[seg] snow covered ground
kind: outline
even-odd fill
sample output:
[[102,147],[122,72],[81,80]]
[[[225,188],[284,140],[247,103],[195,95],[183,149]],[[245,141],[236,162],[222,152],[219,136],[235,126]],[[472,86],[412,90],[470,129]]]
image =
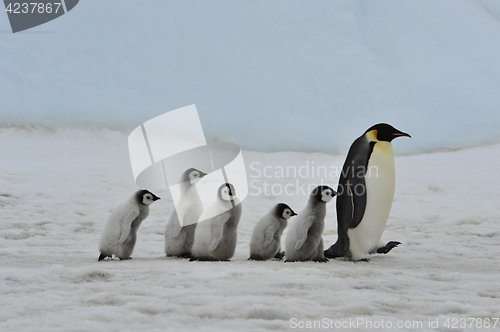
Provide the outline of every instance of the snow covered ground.
[[[402,323],[409,330],[446,330],[445,323],[463,330],[479,330],[477,325],[452,320],[500,318],[499,246],[500,242],[500,186],[499,87],[500,77],[500,2],[495,0],[350,1],[315,1],[314,7],[303,1],[158,1],[110,0],[83,2],[61,18],[19,34],[11,34],[6,14],[0,16],[0,330],[86,331],[91,330],[181,330],[185,331],[286,330],[319,322],[323,330],[336,330],[355,319],[360,331],[389,322],[393,328]],[[164,258],[163,229],[174,204],[168,193],[157,193],[163,199],[151,206],[151,215],[142,225],[132,260],[97,262],[99,234],[111,210],[136,190],[129,161],[126,135],[139,124],[165,112],[196,102],[207,137],[235,142],[246,149],[268,152],[244,152],[251,193],[244,202],[236,254],[229,263],[195,262]],[[368,264],[335,259],[327,263],[247,262],[249,237],[256,221],[278,202],[286,202],[297,212],[306,205],[308,191],[321,182],[335,187],[349,144],[368,127],[384,120],[415,138],[395,140],[396,162],[397,180],[395,200],[384,238],[403,243],[388,255],[374,256]],[[336,241],[335,201],[329,204],[324,237],[326,247]],[[287,150],[331,153],[274,152]],[[434,151],[451,151],[446,153],[416,154]],[[387,324],[377,330],[391,330]]]
[[[132,260],[98,262],[98,238],[110,210],[136,190],[129,162],[125,135],[116,131],[43,130],[4,128],[0,132],[0,330],[101,331],[147,330],[220,331],[240,331],[291,330],[294,326],[324,319],[332,319],[333,324],[360,318],[376,323],[385,322],[423,325],[405,329],[416,331],[431,330],[428,322],[438,320],[442,331],[447,318],[492,318],[500,316],[500,263],[498,259],[500,240],[500,144],[452,152],[396,157],[397,182],[395,199],[384,238],[403,243],[387,255],[373,256],[369,263],[357,263],[333,259],[327,263],[247,262],[249,237],[254,223],[276,203],[285,202],[298,212],[305,206],[306,196],[300,193],[290,196],[279,194],[279,185],[320,183],[321,179],[311,174],[315,166],[341,167],[345,156],[289,152],[270,153],[244,152],[249,178],[253,182],[248,198],[244,202],[237,249],[231,262],[190,262],[186,260],[165,258],[163,251],[163,229],[173,205],[167,193],[158,193],[163,199],[151,206],[151,214],[142,225]],[[336,240],[335,201],[328,204],[328,213],[324,237],[327,247]],[[279,169],[290,165],[309,170],[309,177],[275,174]],[[263,191],[265,179],[275,190],[274,194],[258,193],[258,187]],[[330,176],[323,181],[334,186],[338,179]],[[256,176],[265,168],[273,177]],[[399,139],[393,145],[405,145],[405,140]],[[468,325],[463,331],[480,330]],[[370,331],[365,324],[356,330]]]

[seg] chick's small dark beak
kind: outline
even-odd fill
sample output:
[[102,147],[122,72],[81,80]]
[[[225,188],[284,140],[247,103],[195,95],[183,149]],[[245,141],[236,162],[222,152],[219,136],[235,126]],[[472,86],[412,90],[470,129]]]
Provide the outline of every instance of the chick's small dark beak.
[[332,196],[334,197],[338,195],[338,192],[337,192],[333,190],[331,191],[333,191]]
[[153,199],[153,201],[160,200],[161,198],[157,196],[154,196]]
[[298,213],[292,212],[291,216],[296,216],[297,214]]

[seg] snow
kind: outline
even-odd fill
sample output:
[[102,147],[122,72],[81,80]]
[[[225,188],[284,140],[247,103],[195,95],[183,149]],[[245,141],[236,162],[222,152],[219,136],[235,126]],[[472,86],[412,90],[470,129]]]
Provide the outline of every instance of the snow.
[[[40,330],[61,331],[118,330],[248,331],[291,330],[291,319],[313,321],[325,318],[341,321],[358,318],[380,321],[422,321],[424,329],[405,329],[413,331],[427,330],[429,320],[439,319],[441,331],[446,318],[492,318],[500,316],[499,246],[500,242],[500,175],[500,144],[448,152],[396,157],[396,195],[383,239],[403,242],[387,255],[372,256],[370,263],[355,263],[343,260],[332,260],[325,264],[309,262],[295,263],[248,261],[248,245],[253,225],[276,203],[285,202],[298,212],[304,207],[307,200],[300,190],[301,185],[325,183],[335,187],[338,179],[330,171],[341,167],[345,156],[316,153],[286,152],[267,153],[243,151],[251,184],[238,230],[238,244],[232,262],[194,262],[164,257],[163,230],[173,205],[168,193],[156,193],[163,198],[151,206],[151,213],[141,226],[132,260],[97,262],[99,234],[111,210],[136,190],[127,151],[127,136],[120,132],[104,129],[92,131],[69,129],[55,130],[4,128],[0,130],[0,267],[0,330]],[[328,204],[324,238],[326,247],[336,240],[335,201]],[[305,176],[306,168],[312,170],[313,165],[329,167],[329,177]],[[256,193],[266,179],[275,188],[275,194]],[[278,173],[280,167],[304,167],[298,175]],[[290,184],[293,195],[278,194],[278,187]],[[410,140],[401,138],[392,142],[396,146],[406,145]],[[265,168],[269,178],[256,175]],[[370,331],[365,326],[358,331]],[[478,330],[467,327],[463,331]]]
[[349,0],[304,2],[296,1],[179,1],[83,0],[70,12],[51,22],[18,34],[9,33],[7,15],[0,15],[0,119],[56,116],[106,120],[126,124],[131,129],[156,116],[193,103],[197,105],[202,123],[209,138],[234,141],[246,149],[265,151],[294,151],[342,153],[359,134],[351,128],[367,128],[375,123],[387,122],[417,138],[399,147],[397,153],[406,154],[445,150],[498,142],[500,62],[500,2],[493,0],[353,1]]
[[[6,15],[0,17],[0,330],[35,330],[66,331],[109,330],[258,331],[294,329],[293,322],[345,322],[357,318],[378,322],[422,322],[422,327],[405,330],[444,330],[447,318],[500,318],[499,246],[500,242],[500,144],[500,92],[500,2],[494,0],[390,1],[286,1],[181,1],[83,0],[69,13],[47,24],[12,35]],[[166,112],[195,103],[207,138],[233,142],[242,146],[249,179],[249,194],[244,201],[235,256],[228,262],[194,262],[164,257],[164,227],[174,205],[168,192],[157,192],[163,199],[151,205],[151,213],[141,226],[132,260],[97,262],[99,235],[111,210],[136,191],[127,148],[127,135],[140,124]],[[298,213],[306,204],[308,192],[321,183],[335,187],[349,145],[371,125],[387,121],[414,138],[396,140],[396,193],[384,240],[403,242],[387,255],[373,256],[368,264],[335,259],[325,264],[247,261],[252,226],[277,203],[285,202]],[[336,241],[335,201],[328,204],[324,239],[326,248]],[[428,326],[438,318],[439,328]],[[479,328],[467,325],[463,332]],[[371,331],[366,325],[356,330]]]

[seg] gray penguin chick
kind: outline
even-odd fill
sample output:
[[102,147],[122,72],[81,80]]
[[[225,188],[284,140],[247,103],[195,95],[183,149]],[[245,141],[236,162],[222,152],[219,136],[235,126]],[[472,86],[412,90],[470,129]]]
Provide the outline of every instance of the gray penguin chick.
[[[165,252],[167,256],[176,256],[186,258],[191,257],[191,250],[194,240],[194,234],[197,223],[203,211],[203,204],[197,190],[196,185],[206,174],[194,168],[190,168],[183,173],[180,180],[180,185],[181,196],[176,209],[171,213],[165,229]],[[182,226],[178,217],[182,218],[183,221]]]
[[111,257],[114,255],[121,259],[129,259],[133,251],[136,241],[136,233],[142,222],[149,214],[149,205],[160,198],[149,191],[142,189],[133,194],[129,199],[118,206],[114,209],[105,224],[100,238],[99,247],[101,253],[98,260],[100,261],[107,257]]
[[289,228],[285,242],[285,252],[286,262],[303,261],[311,261],[326,262],[329,260],[324,257],[322,235],[324,228],[324,221],[326,214],[326,203],[332,200],[337,194],[333,189],[327,186],[318,186],[311,192],[307,206],[304,208],[292,222]]
[[280,203],[275,206],[257,222],[253,229],[250,242],[250,256],[249,260],[266,260],[272,258],[283,259],[283,253],[281,252],[281,236],[287,225],[288,219],[297,214],[286,204]]
[[216,200],[203,214],[211,217],[206,220],[201,216],[195,231],[195,236],[192,253],[191,261],[199,260],[200,261],[227,261],[234,256],[237,240],[237,227],[240,220],[242,209],[242,204],[236,196],[236,192],[233,185],[229,183],[225,183],[218,188]]

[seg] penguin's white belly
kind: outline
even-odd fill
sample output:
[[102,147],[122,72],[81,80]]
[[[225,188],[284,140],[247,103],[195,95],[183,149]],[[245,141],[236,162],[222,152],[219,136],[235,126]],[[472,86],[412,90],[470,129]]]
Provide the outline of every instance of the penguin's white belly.
[[378,247],[389,216],[394,196],[395,186],[395,175],[394,158],[392,144],[388,142],[377,142],[369,160],[367,172],[365,178],[367,199],[366,206],[363,218],[360,223],[356,228],[348,230],[348,235],[350,242],[350,248],[352,259],[357,260],[364,258],[369,253]]

